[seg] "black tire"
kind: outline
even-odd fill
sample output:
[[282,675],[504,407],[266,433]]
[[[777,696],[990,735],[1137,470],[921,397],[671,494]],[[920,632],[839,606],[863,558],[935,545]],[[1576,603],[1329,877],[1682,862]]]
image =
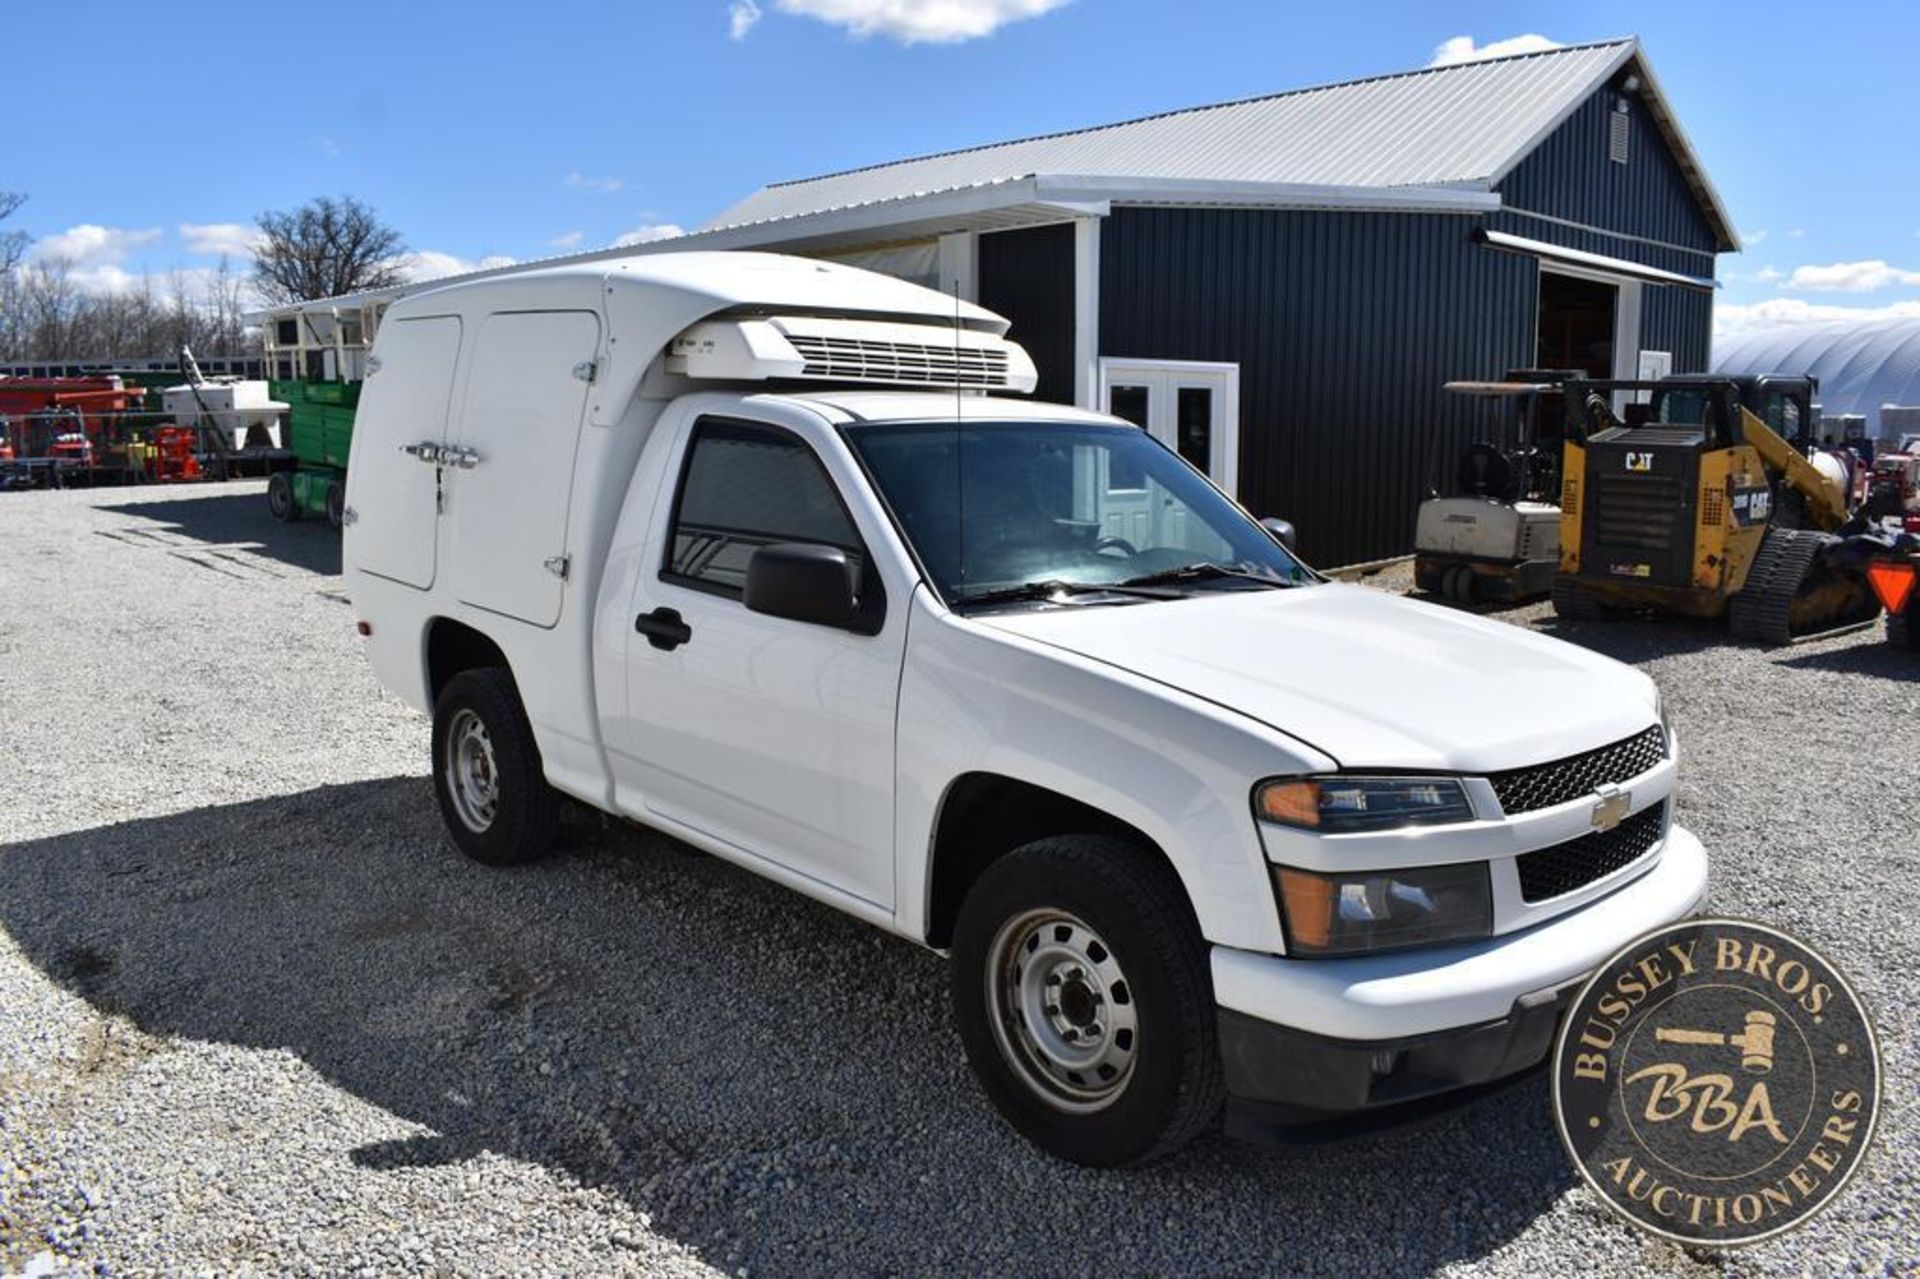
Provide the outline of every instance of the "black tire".
[[[1105,1167],[1142,1164],[1177,1150],[1215,1122],[1225,1094],[1207,952],[1181,883],[1159,856],[1130,842],[1103,835],[1051,837],[1023,846],[992,864],[970,889],[955,927],[951,974],[956,1019],[968,1057],[989,1098],[1013,1127],[1046,1152],[1081,1165]],[[1001,1017],[1019,1002],[1010,989],[1005,1001],[988,991],[1000,987],[1000,959],[1012,961],[1006,972],[1043,981],[1034,965],[1058,962],[1031,944],[999,943],[1004,929],[1013,940],[1034,924],[1052,942],[1060,914],[1085,923],[1093,955],[1105,954],[1125,980],[1105,985],[1091,978],[1103,995],[1078,995],[1083,1008],[1090,1001],[1112,1019],[1131,1018],[1132,1032],[1101,1024],[1114,1047],[1131,1049],[1116,1084],[1093,1080],[1093,1087],[1116,1089],[1092,1110],[1078,1113],[1037,1076],[1043,1072],[1023,1061],[1018,1017]]]
[[285,472],[276,472],[270,478],[267,493],[267,499],[270,512],[276,520],[289,523],[300,519],[301,512],[294,493],[291,476]]
[[[552,849],[559,825],[560,797],[545,780],[541,758],[511,675],[504,667],[465,670],[450,679],[436,700],[432,736],[433,780],[443,818],[454,843],[473,860],[492,866],[514,865],[537,859]],[[473,758],[483,748],[469,739],[476,724],[484,741],[485,767],[476,770],[491,778],[490,788],[476,783]],[[482,805],[478,795],[490,792],[491,805]],[[469,743],[464,753],[456,738]]]
[[332,528],[337,531],[343,527],[344,517],[344,486],[339,480],[330,480],[326,486],[324,504],[327,521]]

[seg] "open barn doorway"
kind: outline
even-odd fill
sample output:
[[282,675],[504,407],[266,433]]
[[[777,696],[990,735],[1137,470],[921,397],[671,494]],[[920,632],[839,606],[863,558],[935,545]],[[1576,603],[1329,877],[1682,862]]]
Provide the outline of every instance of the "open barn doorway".
[[1617,310],[1620,292],[1616,284],[1544,269],[1540,273],[1540,289],[1536,367],[1551,369],[1581,369],[1596,379],[1614,377]]

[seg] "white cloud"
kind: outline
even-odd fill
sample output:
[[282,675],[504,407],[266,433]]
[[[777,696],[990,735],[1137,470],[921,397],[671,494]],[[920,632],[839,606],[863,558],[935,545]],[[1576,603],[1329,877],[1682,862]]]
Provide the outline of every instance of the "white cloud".
[[229,223],[199,224],[181,223],[177,228],[188,253],[210,256],[223,255],[234,258],[251,258],[263,238],[258,228],[252,224]]
[[1718,337],[1777,327],[1827,322],[1863,323],[1892,318],[1920,318],[1920,301],[1905,301],[1878,307],[1854,307],[1811,303],[1798,298],[1776,298],[1750,305],[1718,304],[1714,309],[1714,334]]
[[626,186],[622,179],[611,177],[596,177],[585,175],[577,171],[567,173],[563,181],[568,188],[588,190],[604,193],[618,192]]
[[1748,248],[1756,247],[1765,242],[1768,237],[1769,233],[1765,228],[1755,231],[1742,233],[1741,238],[1744,246]]
[[132,229],[111,228],[93,224],[81,224],[36,241],[32,256],[41,261],[57,259],[66,261],[76,269],[123,264],[132,253],[158,241],[162,233],[160,228]]
[[412,252],[399,262],[399,268],[409,282],[417,283],[484,270],[514,265],[517,259],[502,255],[490,255],[472,261],[452,254],[429,250]]
[[1450,38],[1435,47],[1429,67],[1440,67],[1475,61],[1521,54],[1541,52],[1562,47],[1561,43],[1538,33],[1528,33],[1478,46],[1471,35],[1461,35]]
[[1791,229],[1788,233],[1789,238],[1800,239],[1805,237],[1807,233],[1804,228],[1796,227]]
[[651,243],[679,237],[686,233],[680,226],[668,223],[642,225],[621,235],[613,243],[613,247],[626,247]]
[[571,249],[579,245],[584,237],[584,232],[580,230],[573,230],[552,238],[546,242],[549,246],[561,249]]
[[1876,259],[1820,265],[1807,265],[1794,268],[1783,287],[1791,290],[1811,292],[1871,292],[1894,285],[1920,285],[1920,271],[1910,271],[1890,266],[1886,261]]
[[[988,36],[1009,23],[1035,18],[1064,6],[1069,0],[774,0],[775,7],[783,13],[812,18],[844,29],[859,39],[878,35],[904,44],[957,42]],[[734,39],[742,38],[759,19],[760,9],[755,0],[736,0],[730,8],[730,29]]]
[[343,148],[337,140],[329,136],[319,136],[314,139],[314,145],[324,154],[330,157],[338,157],[342,154]]

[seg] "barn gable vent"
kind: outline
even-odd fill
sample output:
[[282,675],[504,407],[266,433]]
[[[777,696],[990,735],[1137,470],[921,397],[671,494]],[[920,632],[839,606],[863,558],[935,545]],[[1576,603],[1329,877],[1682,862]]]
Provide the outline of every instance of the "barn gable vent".
[[1629,160],[1631,118],[1626,100],[1622,99],[1616,102],[1614,111],[1609,116],[1608,156],[1613,163],[1627,164]]

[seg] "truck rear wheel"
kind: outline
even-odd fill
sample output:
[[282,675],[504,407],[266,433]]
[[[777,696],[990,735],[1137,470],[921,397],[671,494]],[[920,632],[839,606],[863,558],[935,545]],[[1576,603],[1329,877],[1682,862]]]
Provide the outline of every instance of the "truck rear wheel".
[[443,819],[454,842],[473,860],[496,867],[537,859],[552,848],[559,822],[559,796],[546,781],[540,756],[510,673],[502,667],[465,670],[449,680],[436,701],[432,737],[433,777]]
[[951,978],[956,1017],[971,1064],[994,1105],[1019,1132],[1054,1156],[1093,1167],[1139,1164],[1173,1152],[1213,1122],[1225,1096],[1207,954],[1181,885],[1165,863],[1133,844],[1104,835],[1051,837],[1019,848],[991,865],[969,891],[956,923]]
[[276,520],[290,522],[297,520],[301,512],[294,493],[291,476],[284,470],[270,476],[267,492],[269,511]]
[[338,480],[331,480],[327,483],[324,493],[324,505],[326,518],[330,526],[338,532],[344,525],[344,485]]

